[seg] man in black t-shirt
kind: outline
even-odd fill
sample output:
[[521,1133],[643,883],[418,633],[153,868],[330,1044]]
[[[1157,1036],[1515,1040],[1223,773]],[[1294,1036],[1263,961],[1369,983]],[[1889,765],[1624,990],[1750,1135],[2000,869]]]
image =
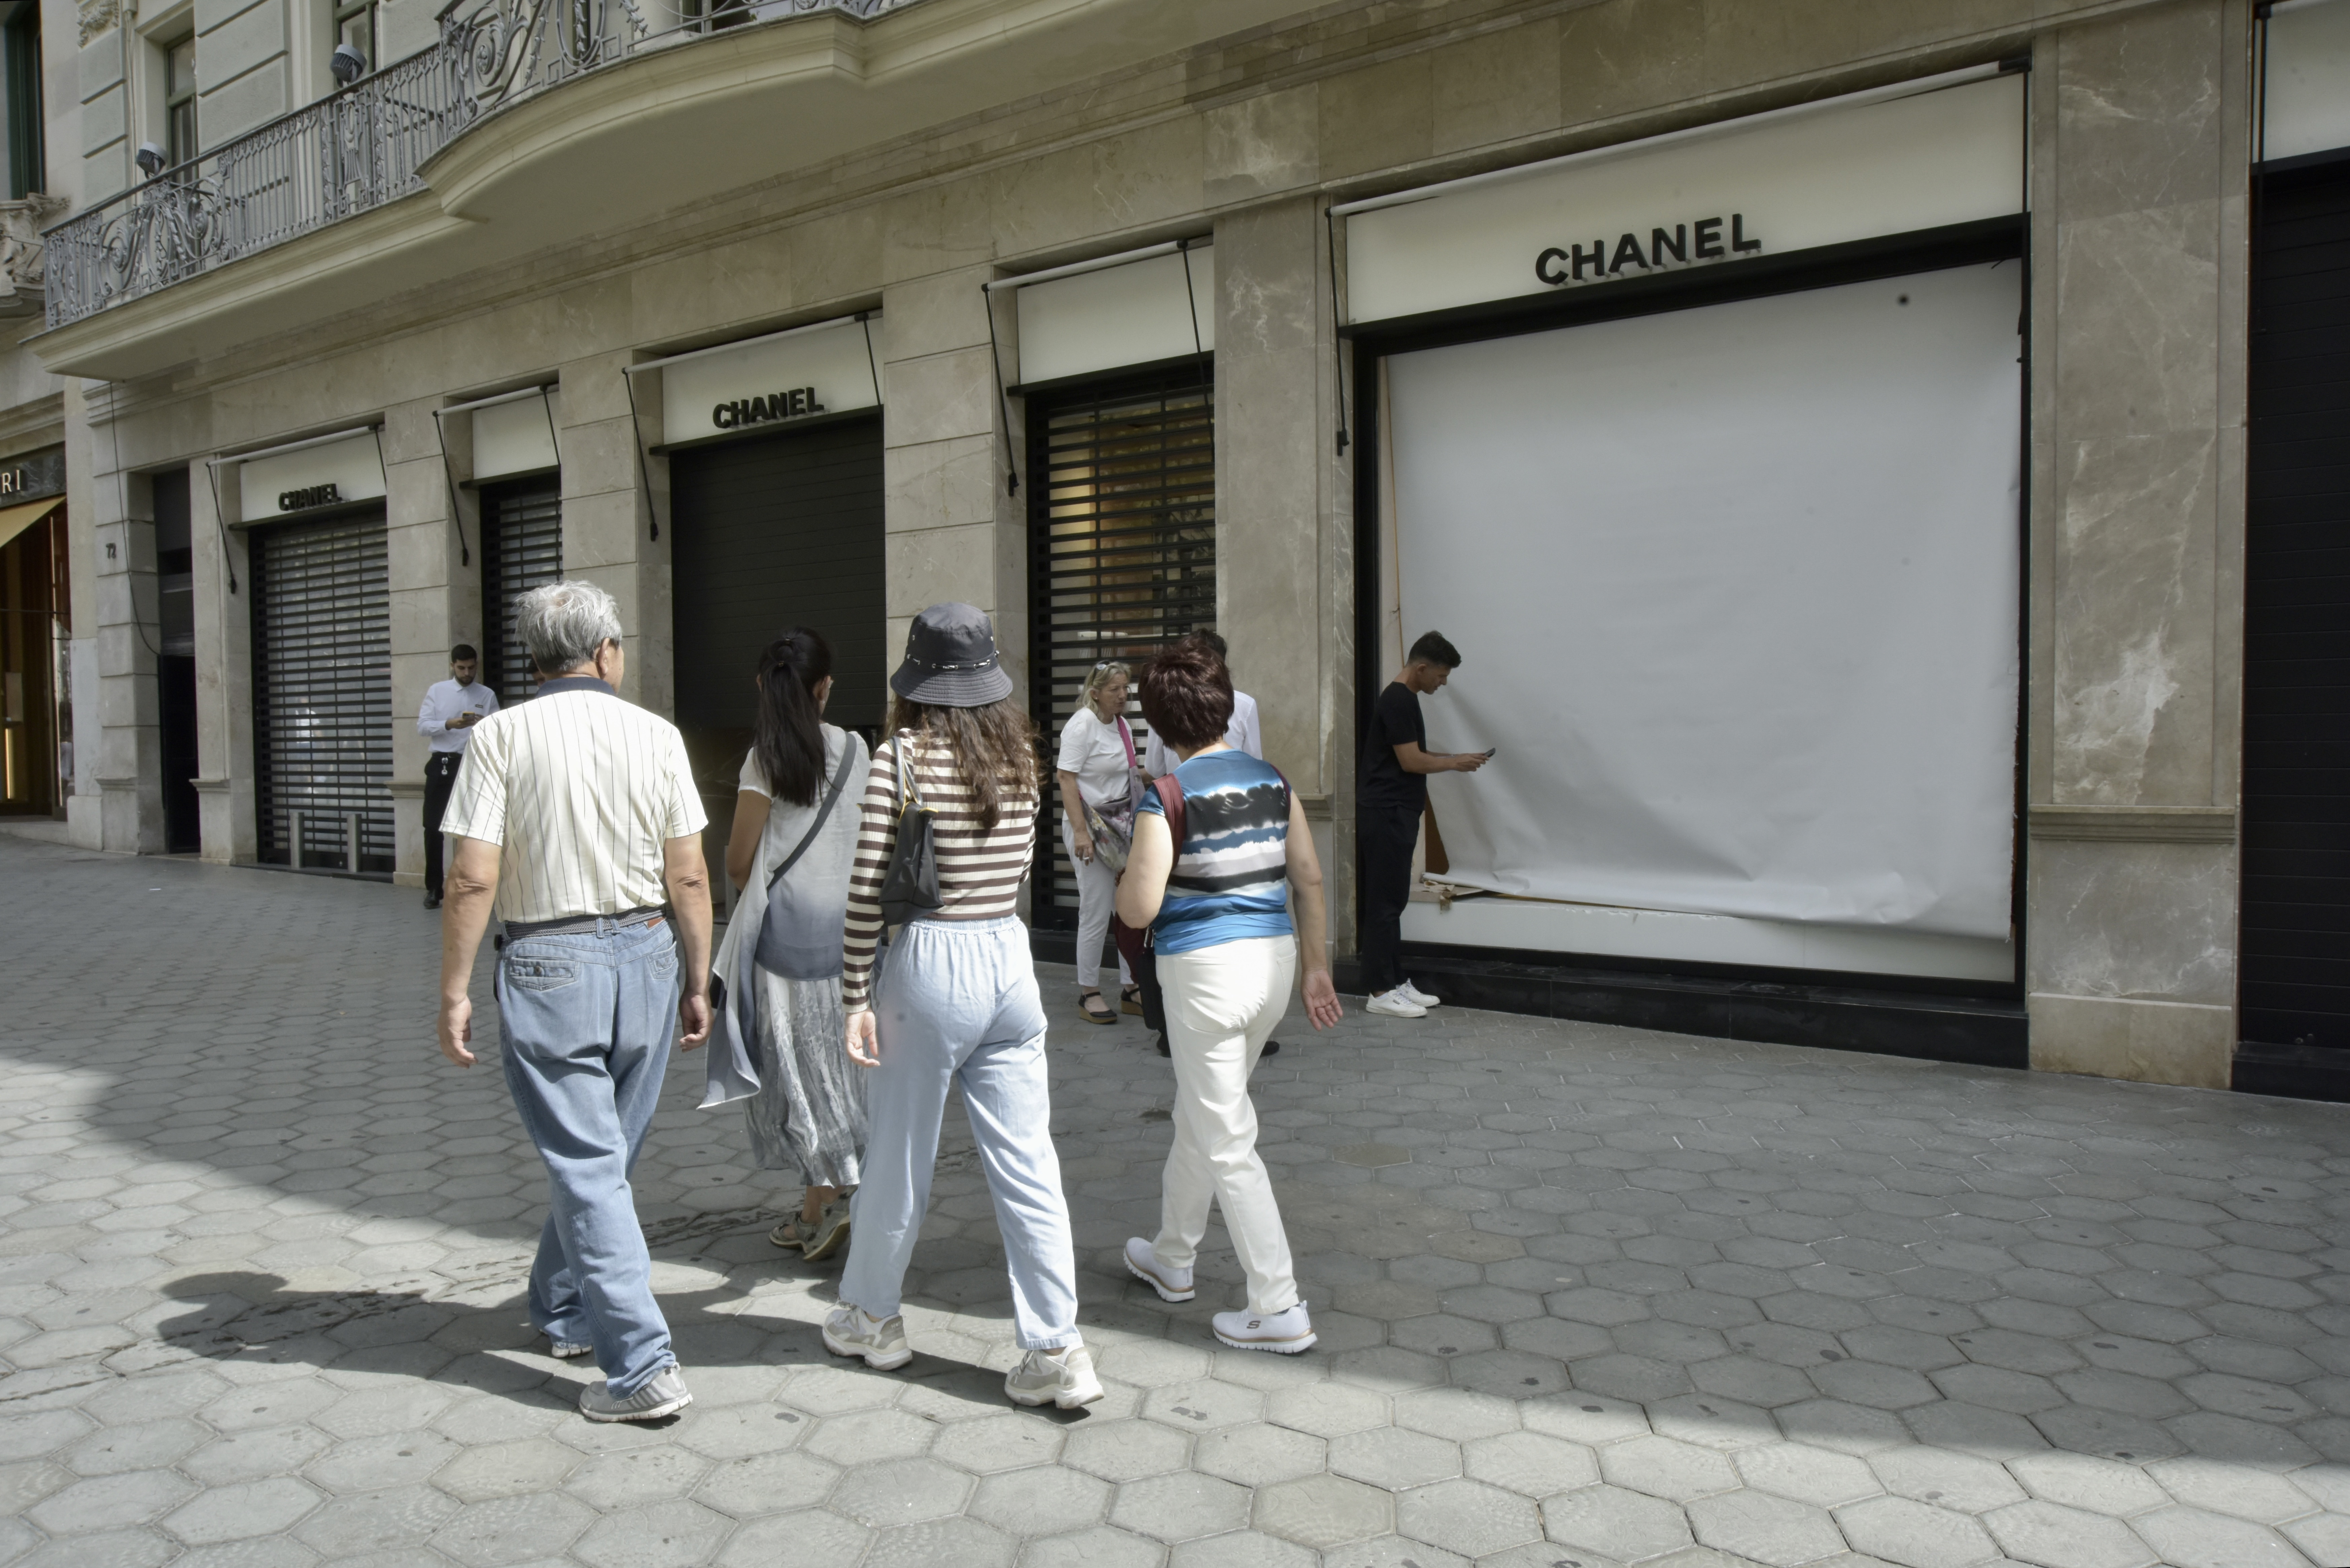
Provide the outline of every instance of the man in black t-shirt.
[[1364,885],[1364,929],[1360,940],[1368,1012],[1400,1017],[1420,1018],[1440,999],[1414,988],[1400,968],[1400,919],[1409,898],[1412,861],[1427,797],[1426,774],[1444,771],[1473,772],[1494,753],[1429,753],[1419,697],[1440,691],[1461,662],[1460,653],[1443,636],[1431,630],[1414,642],[1403,669],[1377,699],[1364,743],[1358,794],[1357,830]]

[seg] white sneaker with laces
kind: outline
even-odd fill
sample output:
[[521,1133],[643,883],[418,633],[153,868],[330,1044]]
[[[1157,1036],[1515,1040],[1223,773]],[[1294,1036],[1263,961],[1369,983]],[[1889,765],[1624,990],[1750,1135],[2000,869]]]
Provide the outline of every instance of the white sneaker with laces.
[[879,1320],[858,1307],[845,1304],[833,1310],[823,1325],[822,1337],[828,1351],[835,1355],[858,1358],[876,1370],[892,1370],[909,1364],[914,1355],[906,1340],[902,1314]]
[[1162,1300],[1171,1303],[1188,1302],[1195,1296],[1191,1270],[1170,1268],[1157,1262],[1152,1242],[1143,1238],[1130,1238],[1125,1245],[1124,1261],[1129,1272],[1150,1285]]
[[1073,1409],[1102,1399],[1105,1392],[1093,1368],[1090,1354],[1083,1345],[1076,1345],[1055,1350],[1030,1350],[1020,1366],[1006,1376],[1006,1396],[1018,1404],[1033,1407],[1050,1403],[1062,1409]]
[[1425,1017],[1427,1009],[1409,998],[1404,988],[1400,986],[1387,992],[1371,996],[1365,1006],[1367,1012],[1401,1018],[1415,1019]]
[[1411,1002],[1424,1010],[1440,1006],[1440,998],[1419,990],[1408,977],[1398,989]]
[[670,1416],[691,1403],[692,1397],[678,1368],[671,1364],[626,1398],[613,1397],[607,1381],[598,1380],[585,1386],[577,1403],[583,1416],[591,1421],[609,1423],[655,1420]]
[[1267,1314],[1242,1311],[1215,1314],[1211,1321],[1215,1336],[1223,1344],[1237,1349],[1267,1351],[1284,1355],[1300,1353],[1316,1343],[1305,1302],[1301,1301],[1280,1314]]

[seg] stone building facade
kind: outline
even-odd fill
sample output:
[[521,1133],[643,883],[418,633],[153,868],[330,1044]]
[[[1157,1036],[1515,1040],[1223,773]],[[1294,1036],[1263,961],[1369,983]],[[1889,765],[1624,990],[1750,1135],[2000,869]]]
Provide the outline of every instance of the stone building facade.
[[[287,0],[136,16],[106,1],[79,12],[79,98],[51,111],[52,140],[81,150],[81,271],[30,349],[60,377],[73,476],[74,628],[96,649],[72,695],[99,723],[70,805],[79,841],[112,850],[161,849],[167,802],[150,652],[130,624],[152,595],[157,529],[182,529],[192,555],[201,853],[419,879],[422,855],[417,703],[456,641],[494,641],[494,537],[527,480],[559,534],[559,569],[611,589],[629,628],[629,697],[709,732],[696,765],[723,820],[735,711],[698,693],[743,646],[741,583],[789,583],[730,510],[832,487],[828,527],[871,530],[824,595],[870,622],[841,636],[878,661],[926,603],[966,598],[992,612],[1024,692],[1066,712],[1073,648],[1138,657],[1155,637],[1212,623],[1334,867],[1340,953],[1355,943],[1354,794],[1360,715],[1381,669],[1366,475],[1369,337],[1349,304],[1361,229],[1334,207],[1936,78],[2006,67],[2022,113],[2012,255],[2025,268],[2015,900],[2006,972],[1964,978],[1483,944],[1422,952],[1439,991],[1544,1011],[2224,1087],[2238,1058],[2250,306],[2262,26],[2249,0],[1911,0],[1833,7],[1748,0],[1387,0],[1301,8],[1294,0],[931,0],[661,13],[568,57],[554,14],[493,3],[436,19],[393,0],[370,23],[390,78],[411,51],[533,36],[548,55],[418,110],[389,88],[328,93],[337,16]],[[286,693],[289,624],[254,607],[317,565],[287,550],[288,529],[377,526],[372,633],[298,656],[370,661],[369,797],[284,821],[293,774],[348,737]],[[1097,475],[1124,472],[1104,421],[1190,457],[1193,489],[1159,507],[1140,565],[1092,551],[1090,628],[1055,642],[1053,461],[1065,434]],[[165,123],[172,27],[193,37],[199,155],[306,134],[295,183],[328,152],[378,161],[328,179],[348,206],[236,248],[202,226],[207,192],[259,201],[252,172],[209,161],[143,184],[132,154]],[[1039,374],[1023,334],[1112,337],[1130,325],[1135,341]],[[172,276],[126,272],[121,237],[136,231],[189,258]],[[442,91],[453,67],[400,78],[412,99]],[[1191,267],[1184,295],[1159,287],[1170,256]]]

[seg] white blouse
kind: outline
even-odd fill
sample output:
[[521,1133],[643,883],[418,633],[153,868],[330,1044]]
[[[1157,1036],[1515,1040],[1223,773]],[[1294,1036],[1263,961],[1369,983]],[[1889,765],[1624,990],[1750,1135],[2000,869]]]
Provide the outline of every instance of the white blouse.
[[1130,798],[1128,748],[1117,723],[1105,723],[1089,704],[1079,709],[1065,725],[1059,746],[1056,769],[1076,775],[1082,799],[1092,806],[1123,809]]

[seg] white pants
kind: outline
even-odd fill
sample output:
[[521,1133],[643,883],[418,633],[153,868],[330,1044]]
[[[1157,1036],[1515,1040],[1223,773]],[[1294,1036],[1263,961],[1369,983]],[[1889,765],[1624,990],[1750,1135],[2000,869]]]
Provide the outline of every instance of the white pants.
[[[1081,989],[1098,989],[1102,950],[1115,910],[1116,876],[1097,857],[1090,862],[1079,859],[1076,854],[1074,825],[1064,819],[1064,840],[1073,864],[1079,890],[1079,918],[1076,954],[1077,977]],[[1120,985],[1131,983],[1130,970],[1121,953],[1118,966]]]
[[1250,1311],[1263,1315],[1285,1311],[1299,1301],[1291,1253],[1264,1165],[1256,1150],[1258,1122],[1247,1085],[1262,1048],[1285,1010],[1295,981],[1297,960],[1294,936],[1247,939],[1157,959],[1177,1088],[1172,1121],[1174,1139],[1162,1178],[1162,1223],[1153,1248],[1158,1262],[1172,1270],[1192,1267],[1212,1199],[1218,1204],[1247,1278]]

